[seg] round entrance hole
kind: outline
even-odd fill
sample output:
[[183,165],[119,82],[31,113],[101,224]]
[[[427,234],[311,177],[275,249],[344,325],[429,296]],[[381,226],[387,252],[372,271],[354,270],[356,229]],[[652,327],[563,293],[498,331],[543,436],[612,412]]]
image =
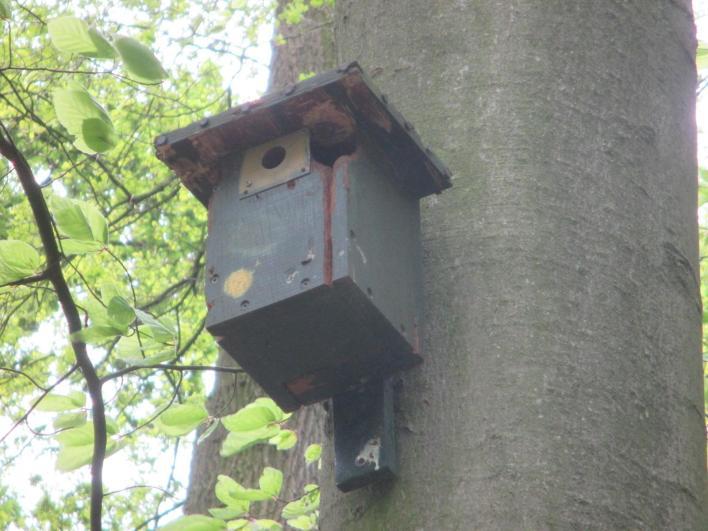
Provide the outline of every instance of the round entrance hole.
[[263,167],[267,169],[271,169],[275,168],[281,164],[285,158],[286,154],[286,150],[281,146],[274,146],[266,151],[262,158],[261,162]]

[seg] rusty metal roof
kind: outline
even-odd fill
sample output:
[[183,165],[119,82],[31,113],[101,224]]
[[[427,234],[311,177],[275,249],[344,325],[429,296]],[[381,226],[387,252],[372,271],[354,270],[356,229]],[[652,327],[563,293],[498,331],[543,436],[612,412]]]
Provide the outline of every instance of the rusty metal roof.
[[179,176],[183,183],[203,204],[207,205],[213,189],[221,180],[219,160],[225,156],[304,128],[309,128],[313,145],[327,147],[352,141],[358,130],[382,148],[396,172],[398,181],[415,196],[420,197],[439,192],[451,186],[450,173],[431,151],[424,146],[411,124],[404,119],[372,84],[356,62],[326,72],[234,108],[213,117],[203,119],[188,126],[157,137],[155,141],[157,156]]

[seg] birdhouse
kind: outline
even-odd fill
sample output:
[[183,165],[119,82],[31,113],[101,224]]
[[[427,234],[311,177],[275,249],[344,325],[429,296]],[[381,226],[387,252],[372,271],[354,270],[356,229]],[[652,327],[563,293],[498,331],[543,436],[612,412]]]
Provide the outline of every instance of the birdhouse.
[[413,128],[371,84],[357,63],[309,79],[156,139],[157,154],[208,209],[209,226],[206,247],[206,326],[222,348],[240,364],[285,411],[350,391],[413,366],[421,361],[421,259],[419,199],[450,187],[449,173],[421,142]]

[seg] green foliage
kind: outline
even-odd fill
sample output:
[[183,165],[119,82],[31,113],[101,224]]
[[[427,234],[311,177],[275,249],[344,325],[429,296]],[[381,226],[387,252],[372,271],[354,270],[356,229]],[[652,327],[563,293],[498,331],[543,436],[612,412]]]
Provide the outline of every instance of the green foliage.
[[[93,456],[94,432],[93,422],[87,422],[77,427],[65,430],[56,435],[56,439],[60,446],[56,464],[57,470],[64,472],[74,470],[90,463]],[[107,445],[106,452],[107,457],[115,453],[125,446],[128,442],[125,440],[120,440],[113,438],[109,438]],[[109,429],[109,433],[114,432],[114,429]]]
[[37,251],[27,243],[16,240],[0,240],[0,285],[19,280],[29,276],[38,270],[40,263],[40,257]]
[[148,83],[157,83],[168,78],[167,72],[163,68],[159,61],[149,49],[138,41],[129,37],[117,37],[114,44],[122,59],[129,74],[135,79],[141,82]]
[[117,55],[115,50],[107,40],[94,28],[90,28],[86,22],[75,17],[65,16],[48,21],[47,28],[53,44],[59,50],[63,52],[74,53],[93,58],[113,59]]
[[68,411],[84,407],[85,403],[85,394],[82,392],[76,391],[69,394],[68,396],[50,393],[43,397],[36,407],[37,411],[56,412],[61,412]]
[[190,515],[181,518],[167,525],[159,528],[164,531],[216,531],[226,529],[226,525],[222,520],[201,515]]
[[170,436],[182,436],[192,431],[208,418],[208,413],[204,406],[200,404],[186,403],[170,407],[166,410],[157,418],[155,423],[157,428],[163,433]]
[[696,53],[696,66],[698,70],[700,70],[708,68],[708,43],[704,42],[699,42]]
[[271,398],[260,398],[231,415],[222,418],[221,422],[229,432],[222,446],[220,453],[224,457],[233,455],[258,444],[268,443],[280,450],[290,449],[297,441],[297,435],[290,430],[283,430],[280,426],[292,416],[284,413]]
[[[85,88],[75,82],[63,89],[54,90],[53,97],[54,108],[59,121],[75,139],[74,144],[76,148],[85,153],[90,154],[108,150],[116,146],[117,139],[111,119],[103,107],[95,101]],[[101,127],[95,127],[97,121],[102,123]],[[94,148],[104,148],[99,150]],[[89,125],[85,125],[87,121]]]
[[289,525],[297,529],[316,529],[319,515],[320,495],[320,491],[318,485],[310,484],[304,487],[305,494],[300,498],[287,504],[282,510],[281,517],[286,519]]
[[312,444],[307,447],[304,455],[307,463],[309,464],[319,460],[321,456],[322,447],[318,444]]
[[51,209],[55,223],[60,234],[66,238],[61,241],[62,248],[67,255],[98,251],[104,247],[108,240],[108,228],[107,221],[98,208],[84,201],[65,198],[53,195],[50,200]]
[[9,0],[0,0],[0,20],[9,20],[11,17],[11,12]]

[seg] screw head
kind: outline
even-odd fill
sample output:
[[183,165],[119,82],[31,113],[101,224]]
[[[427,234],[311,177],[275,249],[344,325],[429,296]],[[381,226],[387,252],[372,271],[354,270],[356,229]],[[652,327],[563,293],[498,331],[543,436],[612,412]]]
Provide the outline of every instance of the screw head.
[[284,95],[288,96],[295,92],[296,86],[295,84],[290,84],[285,88],[284,93]]
[[209,119],[207,118],[203,118],[199,123],[200,126],[203,127],[207,127],[209,124]]

